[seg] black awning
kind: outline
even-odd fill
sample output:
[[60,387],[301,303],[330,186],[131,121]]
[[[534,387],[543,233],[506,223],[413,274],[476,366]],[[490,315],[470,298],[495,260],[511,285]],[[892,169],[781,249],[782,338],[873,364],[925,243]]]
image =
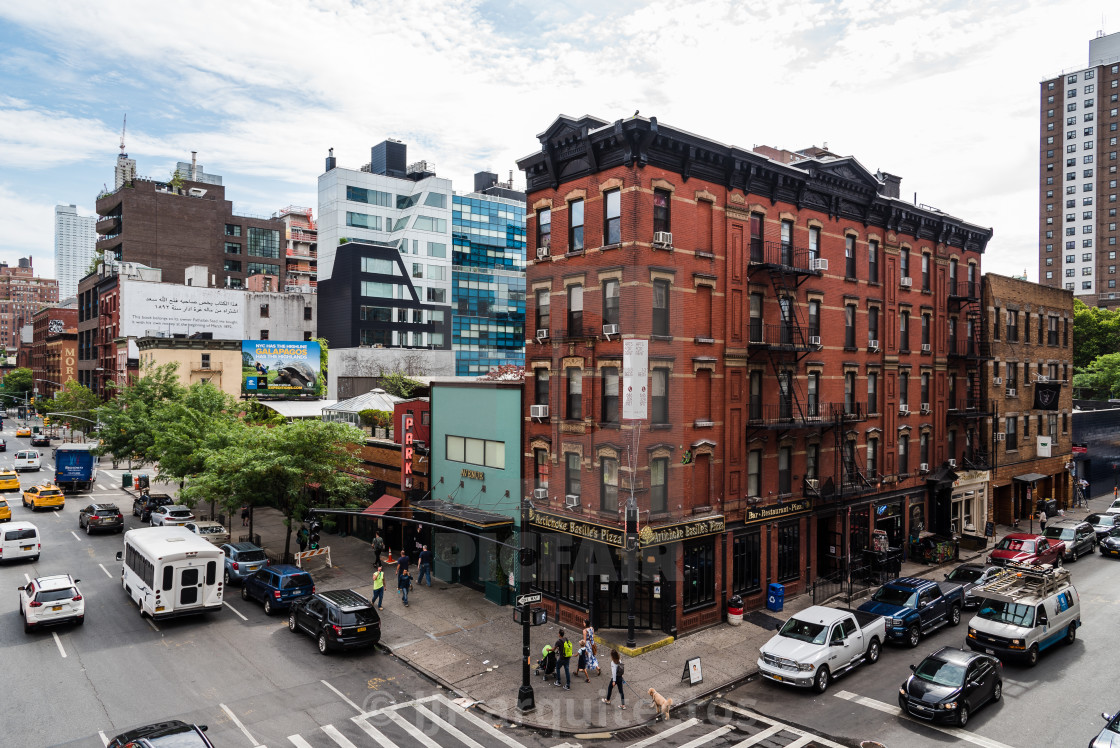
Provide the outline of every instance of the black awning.
[[927,474],[926,479],[927,483],[933,483],[937,484],[948,483],[952,483],[957,479],[958,475],[952,468],[942,467]]
[[486,511],[465,505],[439,500],[425,500],[412,503],[413,508],[425,511],[435,515],[481,528],[496,528],[506,525],[512,525],[513,521],[511,517]]
[[1014,476],[1012,480],[1027,483],[1032,483],[1051,477],[1047,475],[1036,473],[1030,473],[1017,476]]

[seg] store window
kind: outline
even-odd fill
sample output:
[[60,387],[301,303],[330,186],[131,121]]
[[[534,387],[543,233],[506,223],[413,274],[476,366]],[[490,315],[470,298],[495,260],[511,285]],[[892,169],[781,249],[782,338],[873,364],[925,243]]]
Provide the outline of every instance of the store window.
[[756,530],[736,534],[733,539],[732,558],[732,593],[743,595],[757,592],[761,589],[760,560],[761,532]]
[[793,521],[778,525],[778,548],[777,557],[778,563],[777,576],[778,582],[787,582],[796,580],[800,575],[800,521]]
[[683,576],[683,608],[687,610],[714,603],[715,599],[714,539],[709,538],[684,544],[682,548]]

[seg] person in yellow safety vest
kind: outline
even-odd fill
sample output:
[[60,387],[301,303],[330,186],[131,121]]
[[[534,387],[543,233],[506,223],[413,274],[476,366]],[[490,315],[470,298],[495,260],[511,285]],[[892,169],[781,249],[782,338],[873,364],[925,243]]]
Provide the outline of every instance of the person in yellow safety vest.
[[384,575],[382,567],[378,565],[373,575],[373,595],[371,601],[377,605],[379,610],[383,608],[384,581]]

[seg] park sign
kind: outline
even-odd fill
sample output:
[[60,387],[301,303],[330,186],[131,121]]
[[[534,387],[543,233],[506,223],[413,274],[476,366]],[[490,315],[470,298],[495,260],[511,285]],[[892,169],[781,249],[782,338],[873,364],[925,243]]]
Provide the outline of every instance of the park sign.
[[322,388],[319,378],[321,351],[318,341],[295,341],[243,340],[242,345],[243,394],[267,397],[294,397],[303,396],[320,397]]
[[401,428],[400,432],[402,436],[401,461],[401,479],[400,488],[404,491],[410,491],[414,488],[413,460],[415,449],[414,431],[415,417],[411,412],[405,412],[401,418]]

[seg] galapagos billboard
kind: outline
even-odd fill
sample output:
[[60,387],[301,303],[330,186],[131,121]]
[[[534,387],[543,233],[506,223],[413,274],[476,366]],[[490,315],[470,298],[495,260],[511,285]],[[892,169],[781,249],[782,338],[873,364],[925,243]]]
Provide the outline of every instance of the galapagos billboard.
[[298,341],[244,340],[242,344],[243,372],[242,392],[247,395],[268,396],[300,396],[319,397],[322,391],[319,377],[321,350],[318,341]]

